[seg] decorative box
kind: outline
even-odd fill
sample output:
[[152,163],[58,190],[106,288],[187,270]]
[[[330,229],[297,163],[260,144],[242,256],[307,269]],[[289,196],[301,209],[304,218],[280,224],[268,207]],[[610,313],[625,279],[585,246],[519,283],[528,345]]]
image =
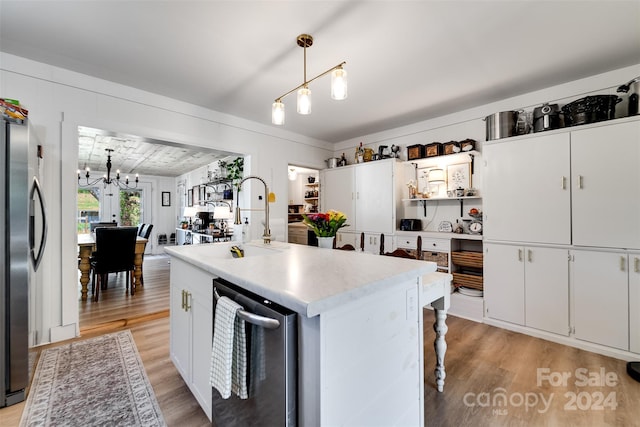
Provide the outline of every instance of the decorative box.
[[465,139],[465,140],[459,142],[461,151],[467,151],[474,150],[476,141],[472,139]]
[[408,146],[407,149],[407,159],[410,160],[418,159],[426,157],[425,156],[425,146],[420,144],[415,144],[417,145]]
[[432,157],[441,155],[443,153],[442,148],[442,144],[438,142],[436,142],[429,144],[425,145],[425,157]]
[[458,142],[456,141],[450,141],[448,142],[443,144],[443,154],[447,155],[449,154],[453,154],[460,151],[460,146]]

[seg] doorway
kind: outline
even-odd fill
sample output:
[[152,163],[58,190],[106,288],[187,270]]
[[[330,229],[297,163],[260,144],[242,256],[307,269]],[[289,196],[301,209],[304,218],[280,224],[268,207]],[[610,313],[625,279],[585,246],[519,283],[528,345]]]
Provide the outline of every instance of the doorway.
[[307,227],[302,222],[304,214],[320,212],[320,197],[319,170],[293,165],[288,165],[288,177],[289,181],[288,192],[288,235],[287,239],[289,243],[308,244],[314,245],[317,244],[313,233],[309,233]]

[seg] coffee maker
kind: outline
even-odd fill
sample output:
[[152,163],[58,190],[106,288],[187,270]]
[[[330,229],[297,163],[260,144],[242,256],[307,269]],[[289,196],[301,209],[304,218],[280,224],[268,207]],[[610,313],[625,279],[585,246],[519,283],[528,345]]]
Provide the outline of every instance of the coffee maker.
[[199,220],[199,229],[204,229],[204,230],[208,229],[209,225],[213,220],[213,213],[209,212],[199,212],[198,211],[197,216]]

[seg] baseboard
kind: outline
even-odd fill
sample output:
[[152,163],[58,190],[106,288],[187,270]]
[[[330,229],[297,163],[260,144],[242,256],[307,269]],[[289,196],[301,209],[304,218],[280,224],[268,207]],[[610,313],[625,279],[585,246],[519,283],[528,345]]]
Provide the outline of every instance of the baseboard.
[[640,354],[630,352],[580,340],[572,336],[563,336],[527,327],[485,317],[483,322],[489,325],[516,332],[553,342],[584,350],[614,358],[627,361],[633,361],[640,359]]
[[50,328],[50,343],[61,341],[77,337],[76,336],[77,327],[76,323],[72,323],[72,324],[55,327]]

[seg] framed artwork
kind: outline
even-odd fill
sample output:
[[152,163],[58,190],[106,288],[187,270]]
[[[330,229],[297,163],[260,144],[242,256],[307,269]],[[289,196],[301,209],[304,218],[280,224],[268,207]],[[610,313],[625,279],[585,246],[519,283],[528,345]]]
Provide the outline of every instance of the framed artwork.
[[200,201],[200,186],[197,185],[192,187],[192,205],[190,206],[198,206]]
[[171,206],[171,196],[170,192],[162,192],[162,206]]
[[471,188],[471,176],[470,163],[463,163],[459,164],[454,164],[447,166],[447,190],[450,191],[460,188],[467,189]]
[[187,207],[192,207],[193,205],[193,191],[192,189],[188,189],[187,192]]
[[205,203],[207,199],[206,186],[204,185],[200,185],[199,188],[199,202],[201,205],[205,205],[207,203]]

